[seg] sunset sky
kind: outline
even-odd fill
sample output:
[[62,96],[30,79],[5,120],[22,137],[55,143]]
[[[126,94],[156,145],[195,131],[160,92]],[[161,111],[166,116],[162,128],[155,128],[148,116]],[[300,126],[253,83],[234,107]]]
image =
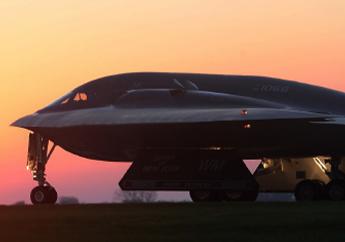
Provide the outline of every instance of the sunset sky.
[[[10,204],[22,199],[28,201],[30,190],[36,185],[32,180],[31,174],[25,169],[28,131],[9,127],[10,123],[23,115],[30,114],[76,87],[90,80],[107,75],[126,72],[147,71],[159,71],[264,75],[296,80],[345,91],[345,0],[280,1],[272,0],[244,0],[240,1],[222,0],[149,0],[143,1],[121,0],[63,0],[57,1],[35,0],[1,0],[0,5],[0,84],[0,204]],[[127,168],[129,164],[108,163],[86,160],[58,149],[54,154],[47,167],[48,179],[56,188],[60,195],[73,195],[85,202],[95,202],[110,201],[119,179]]]

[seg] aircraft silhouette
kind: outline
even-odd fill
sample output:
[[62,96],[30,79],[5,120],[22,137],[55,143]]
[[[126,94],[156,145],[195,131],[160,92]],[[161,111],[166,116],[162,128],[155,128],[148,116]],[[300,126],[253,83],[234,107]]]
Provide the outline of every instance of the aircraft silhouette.
[[[327,182],[311,179],[307,171],[298,171],[296,167],[291,169],[294,175],[293,189],[297,200],[318,200],[324,198],[342,201],[345,197],[344,173],[340,167],[345,151],[345,94],[338,91],[297,82],[267,77],[176,73],[129,73],[104,77],[90,82],[77,88],[48,106],[31,115],[21,118],[11,125],[31,130],[27,165],[39,185],[31,191],[31,199],[34,204],[47,203],[56,203],[57,193],[45,178],[45,167],[55,147],[59,146],[67,151],[86,158],[112,162],[123,161],[133,161],[132,166],[120,182],[121,188],[125,190],[172,190],[189,191],[193,201],[220,201],[255,200],[260,189],[259,184],[255,177],[281,169],[277,164],[289,165],[293,159],[313,157],[311,164],[320,166]],[[252,175],[242,161],[247,159],[258,159],[262,162],[256,174]],[[275,179],[272,175],[267,183],[275,183]],[[49,148],[49,141],[54,145]]]

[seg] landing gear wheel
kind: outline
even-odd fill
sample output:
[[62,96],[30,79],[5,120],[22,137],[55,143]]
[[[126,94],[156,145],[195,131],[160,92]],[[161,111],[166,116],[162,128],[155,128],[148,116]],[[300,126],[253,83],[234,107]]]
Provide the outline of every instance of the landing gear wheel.
[[44,203],[46,199],[46,195],[47,195],[43,186],[37,186],[31,191],[30,198],[32,203],[35,204],[42,204]]
[[312,180],[312,181],[314,184],[314,188],[316,192],[317,196],[317,200],[325,200],[327,199],[326,192],[326,186],[324,182],[317,180]]
[[37,186],[31,191],[30,198],[32,203],[35,204],[54,204],[57,200],[57,193],[55,189],[53,187],[49,186]]
[[54,187],[50,186],[46,186],[48,196],[47,203],[50,204],[55,204],[57,200],[58,196],[57,192]]
[[258,196],[258,190],[250,190],[252,191],[248,191],[244,192],[243,197],[243,201],[247,201],[252,202],[256,201],[256,200]]
[[222,193],[222,197],[224,201],[256,201],[258,194],[258,190],[252,190],[248,191],[223,191]]
[[193,190],[189,192],[190,194],[190,196],[193,202],[211,202],[220,201],[218,194],[218,192],[216,191],[197,190],[196,190]]
[[331,180],[326,186],[326,192],[328,199],[332,200],[333,201],[341,201],[345,200],[345,181],[341,180]]
[[222,196],[224,200],[225,201],[243,201],[243,192],[239,191],[224,191],[222,192]]
[[218,193],[221,195],[219,195],[222,199],[224,201],[244,201],[251,202],[256,201],[257,197],[259,193],[259,187],[258,183],[254,180],[250,181],[248,181],[245,188],[242,190],[223,190]]
[[313,201],[322,199],[324,192],[323,193],[324,188],[322,183],[318,181],[306,180],[299,182],[296,186],[295,191],[295,195],[296,201]]

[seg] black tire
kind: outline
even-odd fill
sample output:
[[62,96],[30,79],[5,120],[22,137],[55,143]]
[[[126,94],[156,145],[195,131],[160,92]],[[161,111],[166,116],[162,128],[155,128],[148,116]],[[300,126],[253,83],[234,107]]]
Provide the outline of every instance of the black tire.
[[224,191],[222,192],[222,196],[223,200],[228,202],[235,201],[256,201],[258,194],[258,190],[252,190],[248,191]]
[[246,201],[251,202],[256,201],[257,197],[259,193],[259,184],[254,180],[252,180],[247,182],[246,187],[244,190],[226,190],[220,191],[220,193],[223,201]]
[[53,187],[49,186],[38,186],[31,190],[30,197],[31,201],[34,205],[43,204],[54,204],[57,200],[57,193],[55,189]]
[[190,196],[193,202],[213,202],[220,201],[217,190],[216,191],[198,190],[193,190],[189,192],[190,194]]
[[256,200],[258,196],[258,192],[259,194],[258,190],[252,190],[244,192],[243,201],[247,201],[252,202],[256,201]]
[[325,183],[321,181],[317,180],[312,180],[314,183],[315,188],[317,192],[317,196],[316,200],[327,200],[326,187]]
[[295,192],[295,197],[296,201],[313,201],[320,200],[322,197],[323,192],[323,188],[320,182],[316,181],[308,180],[303,180],[296,185]]
[[45,187],[45,188],[47,191],[48,196],[47,199],[47,203],[50,204],[55,204],[57,200],[58,196],[57,192],[54,187],[48,186]]
[[46,203],[47,198],[47,194],[48,195],[44,186],[38,186],[31,190],[30,197],[31,201],[34,205],[38,204],[42,204]]
[[242,191],[222,191],[221,194],[222,192],[222,197],[224,201],[230,202],[235,201],[244,201],[244,195]]
[[341,201],[345,200],[345,181],[341,180],[331,180],[326,186],[326,190],[327,198],[332,201]]

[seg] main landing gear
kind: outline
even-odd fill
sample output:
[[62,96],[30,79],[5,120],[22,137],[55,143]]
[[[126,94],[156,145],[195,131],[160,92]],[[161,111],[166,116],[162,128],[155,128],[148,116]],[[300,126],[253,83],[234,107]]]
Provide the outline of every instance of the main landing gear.
[[49,140],[43,137],[36,133],[32,133],[29,137],[29,143],[28,154],[27,167],[31,172],[34,180],[38,182],[38,186],[34,188],[31,192],[30,197],[32,204],[52,204],[56,203],[58,195],[56,191],[46,180],[45,175],[45,171],[46,165],[54,150],[56,146],[55,143],[52,147],[48,153]]
[[322,200],[341,201],[345,201],[345,175],[339,168],[339,166],[342,161],[342,157],[333,157],[328,161],[331,166],[331,171],[326,173],[331,180],[328,184],[323,184],[325,183],[315,180],[304,180],[300,182],[296,185],[295,192],[295,197],[297,201],[309,201]]

